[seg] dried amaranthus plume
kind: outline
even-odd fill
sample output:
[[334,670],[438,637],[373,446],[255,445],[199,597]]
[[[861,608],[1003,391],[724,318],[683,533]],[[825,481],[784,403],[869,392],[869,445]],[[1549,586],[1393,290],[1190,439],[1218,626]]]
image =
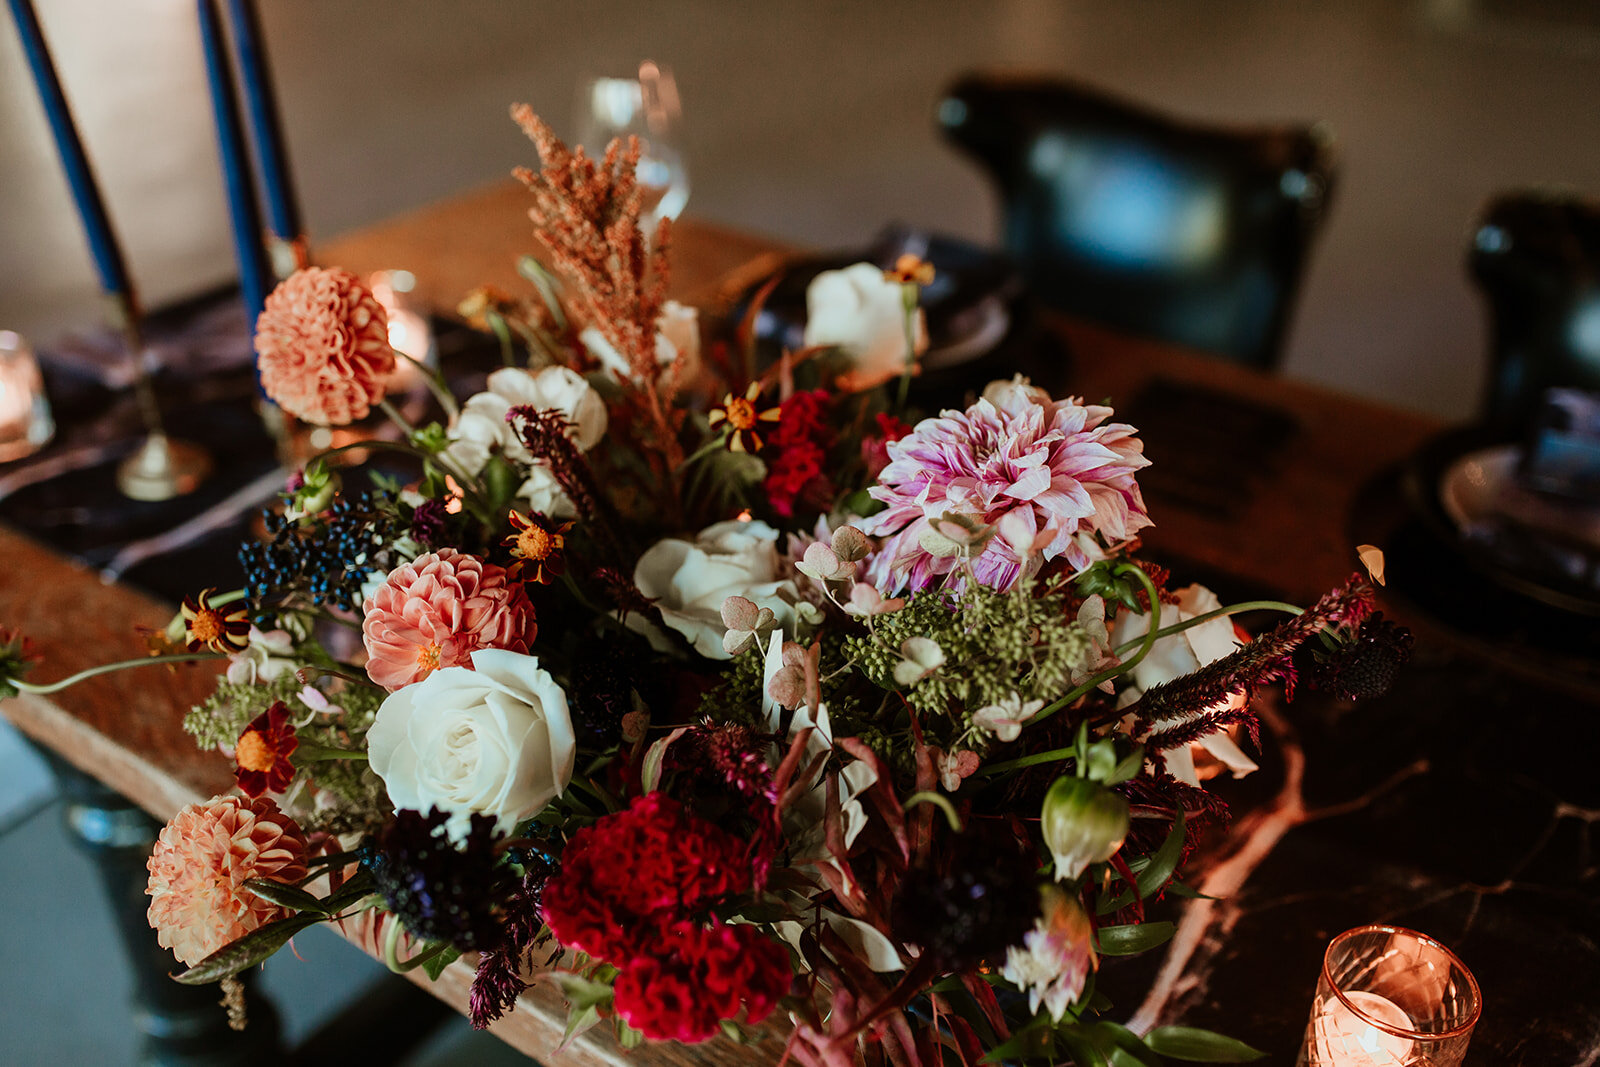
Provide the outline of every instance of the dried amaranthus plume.
[[1358,625],[1372,610],[1374,591],[1368,579],[1356,574],[1345,585],[1324,595],[1311,607],[1226,656],[1172,682],[1152,687],[1126,711],[1136,715],[1136,736],[1143,736],[1156,724],[1192,716],[1195,712],[1221,705],[1240,695],[1249,696],[1260,686],[1276,680],[1283,681],[1291,698],[1296,677],[1291,655],[1304,642],[1326,627]]
[[666,472],[677,468],[684,458],[676,435],[684,414],[670,405],[679,372],[677,360],[662,370],[656,360],[657,323],[666,298],[668,222],[660,221],[652,244],[639,224],[644,201],[635,174],[640,150],[637,138],[612,141],[601,161],[590,160],[581,148],[571,151],[527,105],[514,105],[511,115],[540,152],[541,169],[518,168],[514,173],[534,194],[534,206],[529,212],[558,272],[572,284],[575,308],[598,329],[627,362],[633,374],[624,384],[640,409],[647,435],[645,453],[664,462]]

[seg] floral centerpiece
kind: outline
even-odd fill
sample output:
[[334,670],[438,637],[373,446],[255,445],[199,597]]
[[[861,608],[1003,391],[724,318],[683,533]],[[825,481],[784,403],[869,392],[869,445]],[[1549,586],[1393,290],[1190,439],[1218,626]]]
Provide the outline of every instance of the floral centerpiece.
[[[334,455],[307,465],[266,517],[267,538],[244,546],[241,589],[197,591],[154,644],[160,661],[227,657],[215,694],[187,715],[189,732],[234,761],[238,792],[185,809],[165,828],[149,863],[149,920],[195,982],[229,981],[314,923],[367,921],[392,968],[472,966],[471,1019],[482,1027],[508,1012],[531,981],[558,981],[572,1007],[569,1034],[612,1025],[624,1042],[740,1038],[771,1018],[796,1063],[1154,1062],[1254,1058],[1247,1044],[1174,1026],[1138,1035],[1115,1023],[1095,980],[1103,959],[1158,947],[1174,929],[1153,915],[1166,897],[1185,896],[1184,864],[1227,807],[1201,785],[1195,754],[1241,774],[1253,769],[1255,689],[1296,679],[1295,650],[1317,642],[1316,681],[1350,697],[1382,690],[1405,655],[1408,637],[1371,613],[1374,589],[1360,576],[1303,610],[1288,604],[1228,605],[1140,559],[1142,442],[1111,410],[1010,379],[918,421],[905,401],[925,340],[917,298],[932,269],[916,260],[826,274],[811,286],[807,347],[761,367],[747,336],[702,348],[696,314],[666,299],[670,227],[641,231],[636,145],[614,144],[600,161],[569,150],[525,107],[513,113],[538,148],[541,169],[522,172],[541,250],[526,268],[537,297],[476,292],[461,310],[501,339],[505,365],[462,401],[431,371],[440,420],[413,426],[384,395],[395,366],[380,307],[351,274],[312,267],[289,277],[269,299],[255,336],[265,390],[296,418],[341,426],[380,410],[399,422],[414,479],[373,478],[363,491]],[[1264,606],[1286,617],[1251,639],[1228,616]],[[12,640],[0,662],[9,689],[51,690],[22,679],[23,650]]]

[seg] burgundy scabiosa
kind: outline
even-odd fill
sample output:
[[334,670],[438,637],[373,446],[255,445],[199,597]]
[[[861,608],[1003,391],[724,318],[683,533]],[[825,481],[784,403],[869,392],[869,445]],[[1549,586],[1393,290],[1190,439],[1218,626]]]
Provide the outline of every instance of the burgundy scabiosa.
[[997,528],[1004,519],[1003,536],[991,538],[972,560],[978,582],[1006,590],[1024,575],[1024,561],[1042,539],[1041,562],[1061,558],[1077,572],[1091,564],[1093,538],[1114,546],[1151,524],[1134,474],[1149,463],[1131,425],[1109,421],[1113,409],[1072,399],[1053,401],[1022,383],[1001,383],[965,411],[947,410],[918,424],[910,435],[887,445],[890,460],[869,492],[888,507],[861,523],[862,532],[885,539],[869,567],[869,579],[882,591],[918,590],[948,582],[959,567],[956,555],[935,555],[923,543],[944,515]]

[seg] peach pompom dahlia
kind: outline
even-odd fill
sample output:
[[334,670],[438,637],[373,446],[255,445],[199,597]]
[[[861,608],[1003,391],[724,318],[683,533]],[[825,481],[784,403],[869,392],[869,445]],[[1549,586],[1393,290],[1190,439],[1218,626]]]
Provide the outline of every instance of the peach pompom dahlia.
[[422,680],[440,667],[471,666],[470,654],[477,649],[494,648],[526,653],[537,632],[534,610],[521,584],[511,580],[505,568],[452,549],[442,549],[397,567],[364,603],[363,638],[369,657],[366,670],[374,682],[392,691]]
[[389,343],[386,312],[352,273],[336,269],[308,268],[295,272],[272,291],[256,324],[255,342],[262,387],[271,399],[296,418],[322,425],[344,425],[365,417],[384,398],[386,382],[395,369],[395,355]]
[[289,913],[243,887],[246,880],[256,878],[292,883],[306,877],[307,842],[300,827],[270,800],[222,796],[183,808],[161,832],[148,864],[148,918],[161,946],[171,949],[180,962],[191,966],[235,940]]

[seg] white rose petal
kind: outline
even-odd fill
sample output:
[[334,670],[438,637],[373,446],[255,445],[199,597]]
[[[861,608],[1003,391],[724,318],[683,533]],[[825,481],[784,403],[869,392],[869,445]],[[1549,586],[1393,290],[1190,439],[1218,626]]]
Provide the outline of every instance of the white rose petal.
[[486,648],[472,654],[473,667],[444,668],[391,694],[383,703],[367,736],[370,765],[384,782],[394,807],[424,811],[435,807],[449,814],[448,828],[453,839],[465,836],[474,812],[496,818],[499,832],[509,832],[517,823],[538,813],[564,790],[571,778],[576,754],[575,736],[564,692],[533,656]]
[[[806,346],[837,346],[849,356],[853,364],[852,372],[840,378],[840,386],[852,392],[873,387],[904,372],[907,357],[902,286],[885,278],[883,269],[869,263],[859,263],[840,270],[822,272],[813,279],[807,290],[807,321],[803,337]],[[927,348],[927,336],[920,310],[915,317],[915,343],[918,354]]]
[[[687,638],[697,653],[709,659],[729,659],[723,640],[728,629],[721,615],[722,604],[731,596],[743,597],[761,608],[769,608],[780,627],[792,625],[797,594],[792,581],[778,578],[777,531],[759,521],[743,522],[734,520],[707,527],[694,542],[668,538],[654,544],[637,562],[634,579],[641,593],[654,600],[665,624]],[[630,614],[629,626],[647,633],[646,620]]]

